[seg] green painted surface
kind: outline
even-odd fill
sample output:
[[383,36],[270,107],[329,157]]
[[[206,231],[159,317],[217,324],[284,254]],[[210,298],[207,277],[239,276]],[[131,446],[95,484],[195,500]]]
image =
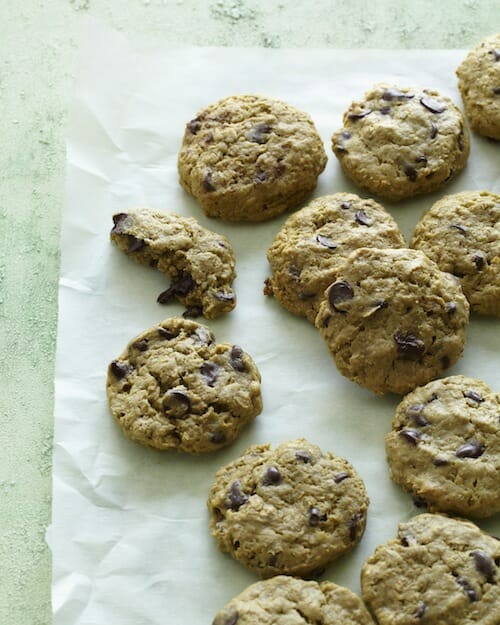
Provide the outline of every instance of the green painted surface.
[[45,542],[45,529],[50,522],[51,454],[54,356],[57,318],[57,292],[60,216],[63,197],[65,155],[64,150],[65,127],[80,25],[84,16],[90,14],[135,39],[155,45],[200,45],[311,46],[384,48],[427,47],[469,48],[486,35],[500,30],[499,0],[426,0],[344,1],[190,0],[2,0],[0,7],[0,115],[2,146],[0,155],[0,355],[2,387],[0,407],[0,623],[7,625],[48,625],[50,621],[50,554]]

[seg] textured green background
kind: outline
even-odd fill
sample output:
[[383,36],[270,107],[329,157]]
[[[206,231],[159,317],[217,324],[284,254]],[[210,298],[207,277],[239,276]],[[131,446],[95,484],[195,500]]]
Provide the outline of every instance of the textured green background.
[[325,46],[343,48],[469,48],[486,35],[500,31],[499,0],[379,0],[317,0],[313,1],[226,0],[0,0],[0,181],[0,366],[2,385],[0,400],[0,621],[1,625],[48,625],[50,621],[50,554],[45,543],[45,530],[50,521],[51,461],[54,350],[56,337],[60,215],[63,197],[65,155],[64,144],[66,118],[82,17],[90,14],[135,39],[161,45]]

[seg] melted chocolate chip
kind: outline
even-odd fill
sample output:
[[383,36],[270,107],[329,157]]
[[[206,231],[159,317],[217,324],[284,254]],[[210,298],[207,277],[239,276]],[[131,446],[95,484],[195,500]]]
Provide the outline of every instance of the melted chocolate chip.
[[421,601],[415,613],[416,618],[422,619],[425,614],[427,608],[427,604],[426,606],[425,602]]
[[310,526],[314,527],[318,525],[321,519],[321,514],[319,510],[315,507],[311,507],[309,511],[309,521],[308,521]]
[[416,181],[418,177],[418,173],[417,171],[412,165],[408,164],[404,164],[403,167],[404,172],[410,181],[414,182]]
[[236,480],[231,484],[229,492],[229,506],[231,510],[237,511],[242,505],[246,504],[249,498],[246,494],[242,492],[241,488],[241,484],[240,480]]
[[473,557],[475,566],[478,572],[482,574],[486,579],[486,581],[492,583],[496,575],[496,568],[494,563],[490,557],[484,551],[480,550],[476,550],[469,553]]
[[158,327],[157,330],[158,334],[161,338],[166,340],[170,340],[177,337],[178,336],[178,332],[177,330],[173,331],[166,328],[160,327]]
[[359,209],[355,214],[355,221],[361,225],[366,226],[370,226],[373,224],[372,223],[369,219],[364,211],[365,210]]
[[354,292],[350,284],[346,281],[341,280],[334,283],[329,287],[328,292],[328,298],[329,302],[333,309],[337,311],[342,312],[338,307],[341,303],[351,300],[354,296]]
[[472,440],[458,447],[455,453],[456,457],[461,458],[477,458],[484,454],[485,448],[483,444],[476,440]]
[[433,113],[438,114],[443,113],[446,109],[442,102],[439,102],[438,100],[428,97],[420,97],[420,103],[428,110]]
[[467,236],[467,232],[466,228],[459,224],[450,224],[449,227],[452,228],[453,228],[460,232],[462,235]]
[[463,394],[465,398],[468,398],[479,404],[485,401],[483,397],[478,393],[474,391],[470,390],[463,393]]
[[372,109],[367,109],[364,111],[360,111],[362,112],[356,113],[352,112],[348,113],[347,118],[350,120],[358,120],[363,118],[367,116],[372,113]]
[[115,378],[119,380],[124,378],[131,372],[133,368],[132,366],[118,360],[113,360],[110,365],[111,372],[112,372]]
[[164,395],[163,402],[163,410],[170,418],[185,418],[191,409],[191,401],[188,395],[183,391],[174,389],[169,391]]
[[269,466],[264,475],[262,482],[264,486],[275,485],[281,482],[281,474],[278,468],[274,466]]
[[484,267],[486,263],[486,260],[484,254],[480,253],[479,253],[472,255],[472,259],[475,264],[478,271],[481,271]]
[[244,372],[246,369],[243,359],[243,351],[238,345],[233,345],[230,354],[230,363],[233,369],[237,371]]
[[340,205],[341,209],[346,210],[350,209],[352,205],[353,204],[349,201],[343,201]]
[[398,355],[407,360],[417,360],[425,351],[425,345],[423,341],[410,333],[404,334],[401,332],[397,332],[392,336],[397,346]]
[[338,247],[336,243],[334,243],[331,239],[320,234],[319,233],[316,237],[316,241],[322,246],[332,250],[337,248]]
[[200,368],[200,372],[206,384],[211,387],[215,385],[218,375],[219,370],[219,366],[215,363],[208,361],[202,364]]
[[187,128],[192,135],[196,135],[199,130],[200,130],[201,126],[201,124],[199,118],[196,118],[187,123]]
[[139,351],[143,352],[147,351],[148,347],[148,342],[147,338],[142,340],[138,341],[133,344],[133,347]]
[[126,213],[119,213],[112,216],[114,225],[110,233],[119,234],[123,234],[125,225],[125,220],[130,216]]
[[344,471],[339,473],[334,476],[334,481],[336,484],[340,483],[346,479],[347,479],[351,476],[350,475],[349,473]]
[[127,250],[126,249],[126,254],[130,254],[134,253],[143,249],[146,245],[145,241],[134,236],[129,234],[128,237],[129,241],[129,244]]
[[232,293],[226,293],[222,291],[218,291],[213,294],[215,298],[216,299],[223,302],[233,301],[234,299],[234,294]]
[[410,99],[414,98],[414,94],[409,93],[405,93],[395,88],[389,88],[382,94],[381,98],[386,101],[390,101]]
[[263,183],[267,180],[268,176],[267,176],[266,172],[262,171],[258,172],[257,172],[254,177],[254,181],[259,184]]
[[437,125],[433,122],[431,122],[430,138],[433,139],[437,136],[438,132],[438,128]]
[[295,457],[302,462],[306,464],[312,464],[313,460],[311,454],[305,451],[304,451],[298,450],[300,451],[295,452]]
[[268,136],[272,129],[268,124],[263,123],[259,123],[247,132],[246,136],[250,141],[255,143],[262,144],[266,143]]
[[457,584],[463,589],[469,600],[469,601],[474,602],[478,600],[477,594],[469,582],[465,579],[463,577],[457,576],[456,579]]
[[188,273],[177,278],[172,282],[171,286],[160,294],[157,299],[157,302],[161,304],[165,304],[172,300],[176,295],[185,296],[195,287],[195,283],[193,279]]
[[225,442],[226,442],[226,436],[224,432],[220,431],[216,431],[211,435],[210,440],[213,444],[221,444]]
[[456,302],[452,301],[446,304],[446,312],[450,315],[451,315],[455,314],[457,310],[457,306]]
[[433,459],[433,465],[438,467],[441,466],[447,466],[449,463],[449,461],[445,459],[440,457],[437,457]]
[[422,434],[416,430],[410,429],[406,429],[398,432],[398,435],[414,446],[417,446],[420,441],[422,437]]
[[212,181],[212,172],[209,170],[207,170],[204,177],[202,181],[202,186],[203,190],[207,192],[211,192],[215,190],[215,188]]
[[358,526],[360,521],[362,520],[364,516],[362,512],[358,512],[350,519],[348,523],[349,535],[351,541],[354,541],[356,539]]

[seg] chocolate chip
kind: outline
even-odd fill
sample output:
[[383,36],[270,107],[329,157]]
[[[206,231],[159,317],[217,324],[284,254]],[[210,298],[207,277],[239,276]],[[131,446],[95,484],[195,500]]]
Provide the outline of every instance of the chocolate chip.
[[459,224],[450,224],[449,227],[455,229],[465,236],[467,236],[467,232],[466,228]]
[[420,163],[424,165],[425,165],[429,162],[428,161],[427,157],[423,155],[419,155],[415,160],[416,163]]
[[202,182],[202,186],[203,190],[207,192],[211,192],[215,190],[215,188],[212,181],[212,172],[209,170],[207,170],[204,177]]
[[195,283],[193,279],[188,273],[177,278],[172,282],[171,286],[160,294],[157,299],[157,302],[161,304],[165,304],[172,300],[176,295],[185,296],[195,287]]
[[236,480],[231,484],[229,492],[229,506],[231,510],[237,511],[243,505],[247,503],[249,498],[246,494],[242,492],[241,487],[241,480]]
[[486,581],[492,583],[496,575],[496,568],[491,558],[484,551],[480,550],[476,550],[469,553],[473,557],[475,566],[478,572],[482,574],[486,579]]
[[447,466],[449,463],[449,461],[445,459],[440,457],[437,457],[433,459],[433,465],[438,467],[441,466]]
[[420,97],[420,103],[428,110],[433,113],[438,114],[442,113],[447,109],[442,103],[435,99],[428,97]]
[[243,351],[238,345],[233,345],[230,354],[230,364],[234,370],[242,372],[246,371],[246,367],[243,358]]
[[368,318],[370,317],[380,310],[384,309],[388,307],[388,305],[387,301],[383,300],[375,300],[362,315],[363,318]]
[[364,516],[362,512],[358,512],[349,520],[348,525],[350,540],[353,541],[356,539],[358,526],[360,521],[362,520]]
[[406,413],[413,421],[417,426],[421,427],[425,427],[429,425],[429,422],[422,413],[425,407],[421,402],[420,404],[416,404],[412,405],[407,409]]
[[226,436],[224,432],[220,431],[216,431],[211,435],[210,440],[213,444],[221,444],[225,442],[226,442]]
[[128,249],[127,247],[126,254],[130,254],[134,253],[142,249],[147,246],[146,245],[145,241],[134,236],[129,234],[128,236],[129,242]]
[[427,604],[426,606],[425,602],[421,601],[415,613],[416,618],[420,618],[419,619],[423,618],[427,608]]
[[239,616],[238,612],[234,612],[234,613],[227,617],[221,625],[234,625],[238,622]]
[[418,177],[418,173],[416,169],[411,165],[407,164],[404,164],[403,167],[404,172],[407,177],[408,177],[410,181],[414,182],[416,181]]
[[352,205],[353,204],[349,201],[343,201],[340,205],[341,209],[346,210],[350,209]]
[[266,172],[262,171],[258,172],[257,172],[254,177],[254,181],[259,184],[263,183],[267,180],[268,176],[267,176]]
[[201,306],[197,305],[189,305],[191,306],[187,306],[185,310],[182,314],[183,318],[190,319],[198,318],[198,317],[202,316],[203,312],[203,310]]
[[295,453],[295,457],[302,462],[306,464],[311,464],[313,463],[313,459],[310,453],[300,450],[296,452]]
[[472,259],[475,264],[478,271],[482,270],[484,267],[486,263],[486,259],[484,255],[485,254],[479,253],[472,255]]
[[493,55],[494,59],[495,62],[500,61],[500,49],[494,49],[490,51]]
[[309,521],[308,521],[310,526],[314,527],[318,525],[321,519],[321,514],[319,510],[315,507],[311,507],[309,511]]
[[492,93],[495,95],[500,95],[500,86],[498,87],[496,87],[492,88]]
[[465,398],[468,398],[479,404],[484,402],[485,401],[483,397],[478,393],[474,391],[470,390],[463,393],[463,394]]
[[476,440],[472,440],[458,447],[455,453],[456,457],[461,458],[477,458],[481,456],[484,452],[485,448],[483,444]]
[[201,124],[199,118],[196,118],[187,123],[187,128],[192,135],[196,135],[199,130],[200,130],[201,126]]
[[208,361],[202,364],[200,368],[200,372],[206,384],[211,387],[215,385],[218,375],[219,370],[219,366],[215,363]]
[[381,98],[386,101],[402,100],[414,98],[414,94],[405,93],[395,88],[389,88],[382,94]]
[[396,342],[398,354],[405,360],[417,360],[425,351],[425,345],[423,341],[410,333],[404,334],[398,331],[393,336],[394,341]]
[[415,542],[415,540],[412,536],[406,535],[401,538],[401,545],[405,547],[409,547],[412,542]]
[[329,287],[328,292],[328,298],[329,302],[335,311],[343,312],[337,307],[347,301],[351,300],[354,296],[354,292],[350,284],[346,281],[341,280],[334,283]]
[[166,340],[170,340],[177,337],[178,335],[178,331],[176,330],[174,331],[160,326],[157,329],[158,334],[161,338]]
[[110,365],[111,372],[112,372],[115,378],[119,380],[125,377],[131,372],[133,368],[132,366],[118,360],[113,360]]
[[455,314],[457,310],[457,306],[456,302],[452,301],[446,304],[446,312],[450,315],[451,315]]
[[355,221],[361,225],[366,226],[370,226],[373,224],[372,223],[369,219],[364,211],[365,210],[359,209],[355,214]]
[[266,471],[262,482],[264,486],[275,485],[281,482],[281,474],[278,468],[274,466],[269,466]]
[[438,128],[437,125],[433,122],[431,122],[430,138],[433,139],[437,136],[438,132]]
[[316,237],[316,241],[321,245],[329,249],[335,249],[338,247],[336,243],[334,243],[331,239],[320,234],[319,233]]
[[172,418],[185,418],[191,409],[191,401],[188,395],[183,391],[174,389],[169,391],[164,395],[163,402],[163,409],[166,414]]
[[389,106],[384,106],[380,108],[379,111],[382,115],[389,115],[391,111],[391,107]]
[[416,447],[422,438],[422,434],[416,430],[410,429],[406,429],[398,432],[398,435]]
[[133,346],[136,349],[142,352],[143,352],[147,351],[148,347],[148,341],[147,339],[143,339],[134,343]]
[[277,554],[273,554],[268,558],[267,563],[267,565],[270,567],[275,568],[277,564],[278,559],[278,555]]
[[216,299],[223,302],[233,301],[234,299],[234,294],[230,292],[231,293],[226,293],[222,291],[218,291],[213,294],[215,298]]
[[361,119],[367,116],[372,113],[372,109],[367,109],[364,111],[360,111],[362,112],[356,113],[352,112],[348,113],[347,118],[350,120],[356,120]]
[[350,475],[348,472],[343,471],[335,475],[333,479],[336,484],[340,483],[351,476]]
[[214,337],[212,333],[207,331],[204,327],[199,327],[195,329],[193,338],[196,343],[209,345],[214,342]]
[[341,134],[342,138],[347,140],[351,138],[352,136],[352,134],[348,131],[344,130]]
[[259,123],[246,133],[246,137],[252,142],[260,144],[265,144],[268,138],[267,135],[272,131],[271,127],[267,124],[263,123]]
[[457,584],[463,589],[469,600],[469,601],[474,602],[478,600],[477,594],[469,582],[465,579],[463,577],[457,576],[456,579]]
[[123,234],[125,227],[125,221],[129,215],[125,213],[119,213],[112,216],[114,225],[110,233],[119,234]]

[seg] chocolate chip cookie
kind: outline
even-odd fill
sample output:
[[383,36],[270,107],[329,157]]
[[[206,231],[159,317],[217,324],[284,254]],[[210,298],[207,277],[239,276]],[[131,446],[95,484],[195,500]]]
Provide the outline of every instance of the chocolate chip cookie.
[[498,625],[500,617],[500,541],[482,531],[471,522],[451,518],[437,514],[421,514],[399,525],[397,538],[377,548],[374,554],[364,564],[361,577],[363,598],[380,625],[407,625],[419,623],[433,625]]
[[351,254],[337,272],[335,282],[328,287],[315,322],[329,349],[341,374],[379,394],[391,392],[404,394],[440,375],[447,368],[454,364],[462,353],[469,314],[469,307],[456,278],[439,270],[436,264],[419,251],[407,249],[380,249],[360,248]]
[[480,134],[500,141],[500,32],[484,39],[477,47],[470,52],[457,69],[458,83],[465,109],[471,128]]
[[466,163],[470,147],[469,135],[461,112],[450,99],[433,90],[404,88],[379,83],[366,93],[363,100],[353,102],[343,117],[344,126],[332,135],[332,147],[346,176],[362,188],[385,199],[394,201],[437,190],[462,170]]
[[318,176],[324,169],[327,159],[323,144],[309,115],[282,101],[256,95],[239,95],[226,98],[202,110],[187,124],[178,160],[180,183],[198,202],[209,217],[218,217],[225,220],[258,222],[270,219],[296,206],[315,188]]
[[231,285],[236,276],[234,252],[227,238],[203,227],[193,218],[184,218],[172,212],[163,212],[147,208],[137,208],[113,215],[114,224],[110,236],[112,241],[131,258],[140,263],[156,268],[171,278],[171,285],[158,296],[158,303],[165,304],[176,298],[187,307],[185,316],[195,317],[201,315],[210,319],[232,310],[236,304],[236,297]]
[[193,321],[180,318],[170,318],[147,330],[132,340],[124,351],[108,368],[107,391],[111,413],[127,437],[138,443],[161,450],[176,449],[190,453],[201,453],[214,451],[234,441],[244,426],[261,412],[262,406],[259,372],[251,357],[236,345],[215,342],[212,332],[206,327]]
[[302,439],[282,443],[272,451],[269,445],[257,445],[250,448],[241,456],[218,471],[209,495],[210,528],[221,551],[230,553],[234,558],[262,577],[269,577],[280,574],[304,576],[322,567],[335,558],[348,551],[360,540],[365,528],[368,499],[363,481],[348,461],[329,452],[323,453],[320,448]]
[[308,581],[287,576],[280,575],[272,578],[254,583],[233,599],[216,614],[211,625],[310,625],[314,624],[329,625],[374,625],[373,621],[359,597],[347,588],[335,584],[329,581],[320,582]]
[[422,217],[416,227],[411,242],[411,247],[422,250],[429,258],[435,261],[442,270],[453,274],[458,278],[473,312],[500,317],[500,196],[486,191],[467,191],[446,196],[434,204]]
[[426,503],[429,510],[454,513],[467,516],[484,517],[500,512],[500,395],[495,393],[482,381],[459,375],[434,381],[409,393],[399,405],[392,423],[392,431],[386,436],[386,451],[392,479],[417,499]]
[[363,199],[352,193],[338,193],[319,198],[289,217],[278,233],[267,254],[273,276],[267,279],[264,293],[275,297],[284,308],[297,315],[304,316],[313,323],[326,288],[334,281],[336,270],[350,252],[360,247],[387,247],[394,248],[405,247],[405,240],[393,218],[381,205],[370,199]]

